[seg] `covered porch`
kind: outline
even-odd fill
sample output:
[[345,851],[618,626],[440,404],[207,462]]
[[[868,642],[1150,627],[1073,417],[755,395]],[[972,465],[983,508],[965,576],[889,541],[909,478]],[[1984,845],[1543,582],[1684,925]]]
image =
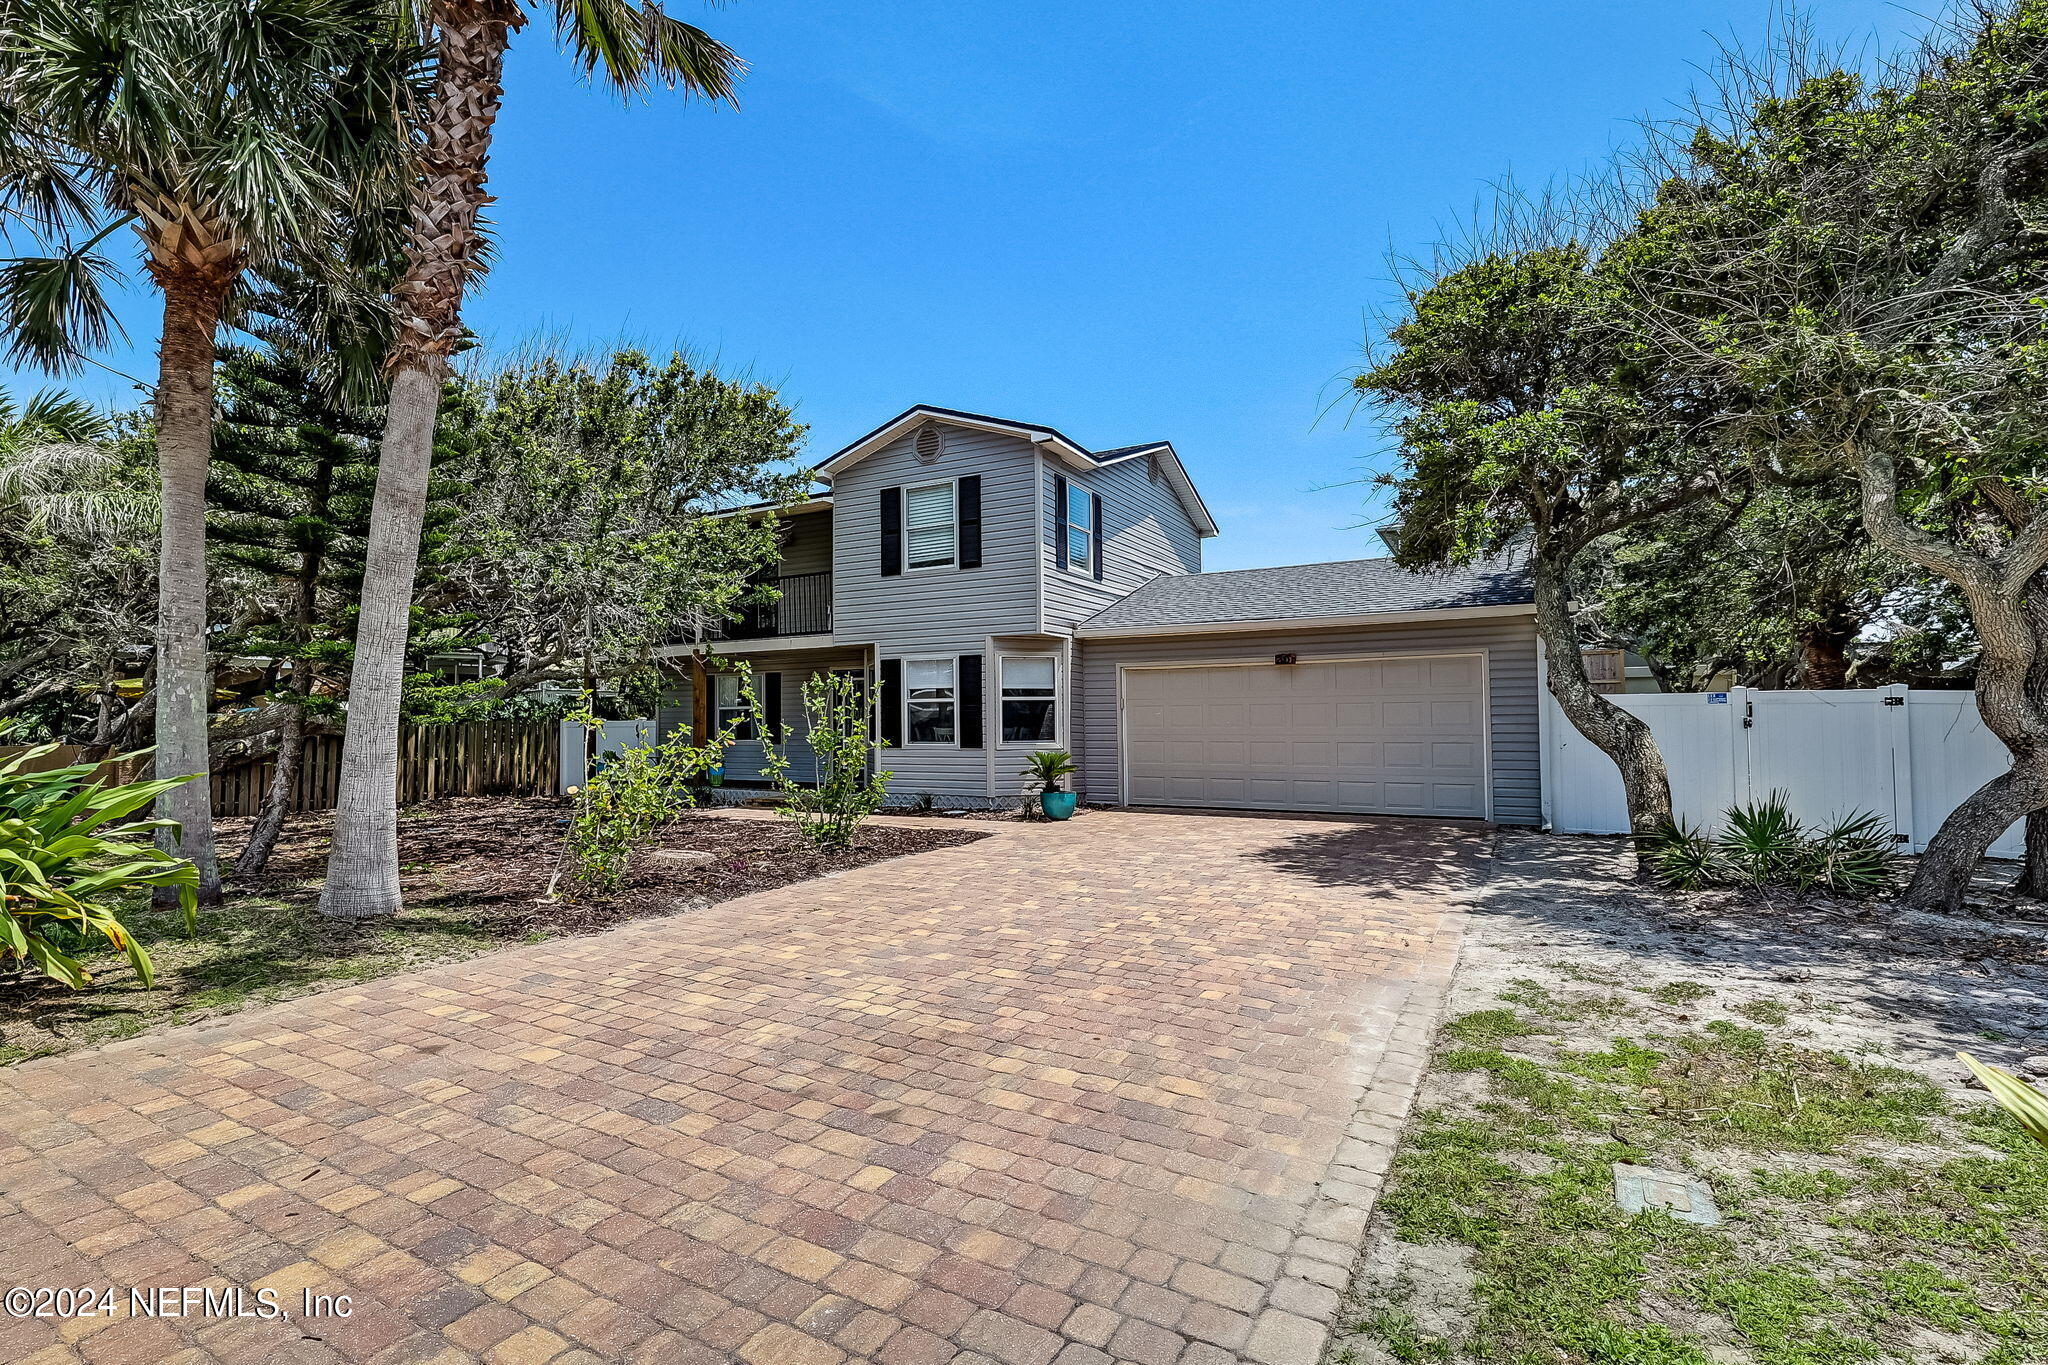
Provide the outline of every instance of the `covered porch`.
[[873,644],[835,644],[822,648],[811,642],[757,640],[741,642],[714,641],[677,651],[681,679],[664,693],[657,717],[657,740],[683,728],[698,745],[735,723],[741,736],[727,751],[723,781],[729,786],[765,783],[765,746],[745,705],[742,675],[751,673],[755,696],[777,731],[797,780],[814,781],[815,768],[802,701],[805,684],[820,674],[840,673],[857,679],[865,690],[873,687],[875,661]]

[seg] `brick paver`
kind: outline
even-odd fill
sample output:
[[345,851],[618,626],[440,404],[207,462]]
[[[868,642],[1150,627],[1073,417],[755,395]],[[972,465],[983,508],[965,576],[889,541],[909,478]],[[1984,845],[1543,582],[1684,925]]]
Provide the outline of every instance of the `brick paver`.
[[[111,1316],[0,1317],[0,1360],[121,1362],[426,1361],[945,1365],[949,1362],[1311,1365],[1415,1077],[1454,936],[1438,932],[1485,857],[1483,828],[1415,822],[1100,811],[1066,825],[982,825],[993,837],[594,936],[533,945],[97,1051],[0,1070],[0,1285],[113,1288]],[[134,1316],[129,1290],[155,1288],[181,1316]],[[303,1313],[322,1296],[348,1295],[348,1315]],[[184,1286],[243,1294],[183,1301]]]

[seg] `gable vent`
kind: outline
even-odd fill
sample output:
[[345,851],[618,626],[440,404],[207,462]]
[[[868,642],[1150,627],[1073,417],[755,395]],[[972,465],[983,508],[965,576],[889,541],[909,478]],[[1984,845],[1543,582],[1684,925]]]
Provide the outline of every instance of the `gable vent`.
[[942,452],[943,438],[939,429],[935,424],[927,424],[918,431],[915,440],[915,454],[920,463],[928,465],[936,463]]

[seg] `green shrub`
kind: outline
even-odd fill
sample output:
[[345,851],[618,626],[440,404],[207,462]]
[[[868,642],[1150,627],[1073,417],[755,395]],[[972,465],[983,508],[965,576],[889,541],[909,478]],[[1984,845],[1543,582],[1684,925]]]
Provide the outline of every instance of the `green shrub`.
[[[154,968],[146,951],[121,922],[115,902],[146,889],[176,889],[189,933],[196,924],[197,868],[153,846],[156,830],[177,828],[173,821],[127,818],[190,777],[118,784],[97,777],[98,765],[83,764],[42,772],[26,772],[27,766],[57,749],[49,744],[27,750],[0,766],[0,941],[0,967],[18,965],[78,989],[90,983],[90,973],[66,950],[100,938],[126,953],[144,987],[154,985]],[[117,764],[140,755],[122,755]]]
[[[874,711],[859,680],[839,674],[818,672],[805,681],[801,691],[805,736],[814,757],[814,782],[807,786],[797,780],[779,729],[761,717],[756,727],[764,745],[765,773],[783,798],[778,810],[813,844],[825,848],[851,848],[860,825],[884,803],[890,771],[874,769],[874,757],[883,745],[874,736]],[[759,712],[749,683],[741,684],[749,710]]]
[[1803,891],[1819,888],[1838,895],[1861,897],[1881,894],[1892,886],[1897,863],[1896,842],[1888,822],[1871,812],[1851,812],[1817,828],[1807,828],[1791,812],[1788,797],[1775,792],[1764,800],[1737,805],[1725,812],[1723,832],[1711,838],[1679,817],[1641,840],[1651,877],[1676,890],[1695,890],[1714,885],[1778,886]]
[[[603,895],[618,891],[629,876],[634,855],[647,843],[656,830],[696,804],[690,788],[721,762],[725,745],[731,742],[731,729],[701,746],[692,746],[688,733],[679,731],[658,744],[633,747],[608,755],[581,787],[572,789],[574,804],[562,857],[576,886],[586,894]],[[587,708],[566,718],[591,731],[602,723]]]

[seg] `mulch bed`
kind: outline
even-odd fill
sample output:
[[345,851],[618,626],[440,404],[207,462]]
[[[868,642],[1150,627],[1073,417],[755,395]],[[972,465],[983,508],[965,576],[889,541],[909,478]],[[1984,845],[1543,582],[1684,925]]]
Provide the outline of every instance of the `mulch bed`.
[[[593,931],[634,919],[675,913],[904,855],[986,839],[984,832],[866,825],[850,850],[818,850],[785,822],[690,813],[659,831],[652,846],[635,858],[633,871],[621,892],[602,899],[571,899],[565,871],[556,900],[543,899],[557,868],[570,806],[557,798],[455,798],[408,809],[398,822],[401,881],[409,910],[463,906],[506,936]],[[263,877],[246,888],[287,900],[316,898],[328,848],[330,815],[295,816]],[[221,845],[235,848],[247,821],[222,820]],[[681,859],[660,856],[665,851],[687,855]]]

